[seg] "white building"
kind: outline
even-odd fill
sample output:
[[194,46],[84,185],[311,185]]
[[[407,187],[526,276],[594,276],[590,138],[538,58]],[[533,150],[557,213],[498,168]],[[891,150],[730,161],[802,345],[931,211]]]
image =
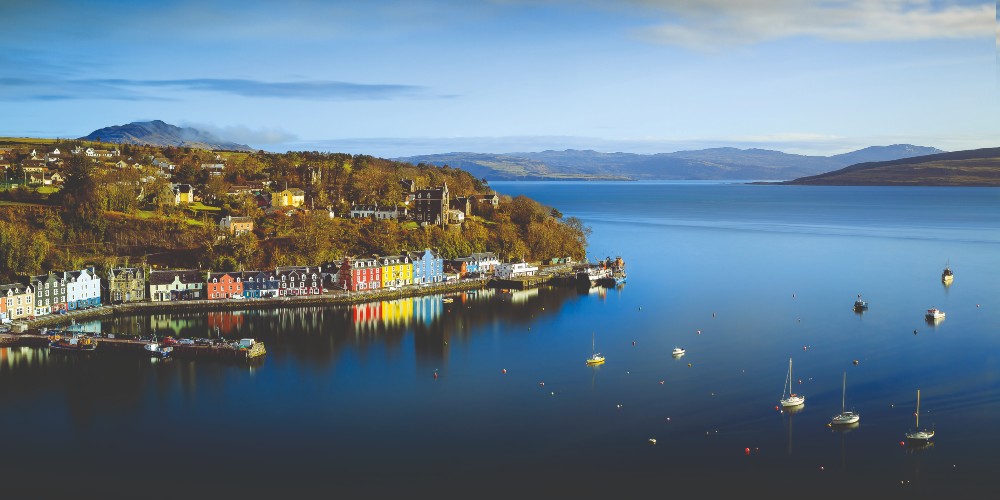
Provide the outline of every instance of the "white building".
[[496,268],[495,274],[497,278],[504,279],[508,279],[517,277],[532,276],[538,272],[538,267],[522,261],[521,262],[505,263],[499,264]]
[[100,306],[101,288],[101,280],[92,267],[76,271],[69,271],[65,273],[67,290],[67,302],[69,310]]

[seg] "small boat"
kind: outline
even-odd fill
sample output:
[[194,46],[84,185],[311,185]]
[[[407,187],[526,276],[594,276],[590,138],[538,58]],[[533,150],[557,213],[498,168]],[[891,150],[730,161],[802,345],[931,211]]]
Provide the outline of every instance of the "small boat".
[[165,346],[161,344],[155,342],[151,342],[144,345],[144,350],[150,353],[151,356],[159,358],[165,358],[171,355],[173,350],[173,346]]
[[862,311],[868,309],[868,302],[861,299],[861,294],[858,294],[858,298],[857,299],[854,303],[854,309],[857,311]]
[[945,312],[942,311],[936,308],[931,308],[926,311],[925,318],[928,321],[940,320],[945,318]]
[[842,411],[831,419],[831,425],[848,425],[857,423],[860,419],[860,415],[852,410],[853,411],[846,411],[845,408],[846,384],[846,372],[845,370],[843,380],[842,403]]
[[686,353],[685,349],[684,349],[680,347],[675,347],[672,352],[672,355],[676,357],[682,356]]
[[605,357],[598,352],[596,350],[594,342],[595,340],[592,335],[592,353],[591,357],[586,360],[586,364],[590,365],[594,365],[601,364],[605,362]]
[[917,402],[915,415],[916,421],[914,431],[906,434],[907,440],[912,444],[916,444],[918,445],[928,443],[934,436],[936,431],[932,430],[920,429],[919,424],[920,392],[918,388],[917,393]]
[[79,352],[82,351],[93,351],[97,349],[97,344],[91,337],[75,333],[70,337],[54,336],[49,343],[50,350]]
[[782,396],[779,402],[782,407],[796,407],[804,404],[805,397],[791,392],[793,380],[792,375],[792,358],[790,358],[788,372]]
[[952,282],[954,277],[953,272],[947,264],[942,273],[941,278],[943,283],[948,284]]
[[443,304],[444,303],[451,303],[455,300],[454,299],[450,297],[446,297],[442,299]]

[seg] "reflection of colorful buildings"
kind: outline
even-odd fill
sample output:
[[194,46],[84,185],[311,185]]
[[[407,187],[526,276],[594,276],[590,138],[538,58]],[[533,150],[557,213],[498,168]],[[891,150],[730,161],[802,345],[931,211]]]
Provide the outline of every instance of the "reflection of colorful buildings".
[[422,297],[411,297],[385,301],[357,304],[351,305],[352,321],[360,328],[379,326],[407,326],[415,321],[427,325],[441,316],[442,309],[441,296],[424,296]]
[[239,331],[244,322],[244,317],[242,311],[215,311],[207,313],[207,323],[210,331],[216,331],[225,336]]

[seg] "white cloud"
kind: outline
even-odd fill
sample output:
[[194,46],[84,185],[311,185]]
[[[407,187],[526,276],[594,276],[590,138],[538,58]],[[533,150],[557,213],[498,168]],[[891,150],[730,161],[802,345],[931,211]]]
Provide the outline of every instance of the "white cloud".
[[263,145],[271,145],[292,142],[298,140],[297,136],[288,132],[278,129],[254,129],[244,126],[221,126],[204,123],[184,123],[182,126],[194,128],[206,132],[210,133],[223,140],[239,143],[258,146]]
[[811,37],[844,42],[889,41],[987,37],[995,31],[996,4],[983,2],[965,4],[933,2],[929,0],[832,0],[821,2],[810,0],[625,0],[646,10],[661,12],[668,20],[637,30],[640,38],[653,42],[709,50],[794,37]]

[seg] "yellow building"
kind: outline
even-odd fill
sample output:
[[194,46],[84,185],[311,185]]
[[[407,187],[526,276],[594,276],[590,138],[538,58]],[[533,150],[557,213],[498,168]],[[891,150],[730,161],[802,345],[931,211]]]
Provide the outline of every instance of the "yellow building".
[[383,289],[413,284],[413,264],[407,256],[401,255],[392,256],[380,257],[379,261],[381,265],[381,286]]
[[277,192],[271,194],[271,207],[283,207],[287,206],[296,207],[302,207],[305,203],[305,193],[302,189],[294,188],[285,188],[287,189]]

